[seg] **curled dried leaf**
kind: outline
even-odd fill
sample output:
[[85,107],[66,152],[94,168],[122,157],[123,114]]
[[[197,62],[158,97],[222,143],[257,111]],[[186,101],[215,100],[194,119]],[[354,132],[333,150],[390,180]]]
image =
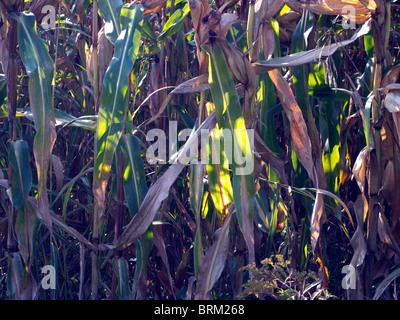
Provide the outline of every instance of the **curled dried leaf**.
[[367,250],[365,239],[363,233],[363,216],[365,207],[365,203],[363,200],[362,196],[359,196],[357,200],[354,204],[354,208],[357,221],[357,226],[356,230],[351,239],[351,244],[353,248],[354,252],[351,262],[351,264],[355,267],[361,266],[363,264]]
[[291,1],[317,14],[326,15],[340,15],[349,20],[355,22],[359,24],[364,22],[375,12],[377,8],[377,3],[373,0],[310,0],[306,0],[305,3],[298,1]]
[[208,74],[203,74],[199,76],[188,80],[184,82],[179,85],[173,90],[170,92],[173,94],[177,94],[192,93],[205,91],[209,89],[208,76]]
[[[107,69],[113,56],[114,49],[112,44],[105,35],[104,25],[100,30],[98,34],[98,68],[99,84],[103,84],[104,77]],[[91,46],[87,55],[86,56],[87,73],[89,81],[93,82],[93,46]],[[101,85],[100,88],[101,90]]]
[[275,38],[274,31],[272,27],[271,23],[267,22],[262,25],[262,43],[266,60],[267,60],[271,58],[274,52],[275,48]]
[[256,75],[254,69],[251,64],[247,57],[236,47],[231,44],[227,41],[221,39],[217,39],[216,42],[220,45],[227,64],[235,79],[244,85],[248,88],[254,88],[256,84]]
[[400,140],[400,90],[393,90],[395,91],[390,91],[386,96],[384,102],[385,107],[388,111],[392,113],[393,119],[396,129],[397,135],[397,139]]
[[384,197],[386,201],[390,204],[392,204],[393,199],[393,195],[395,194],[396,183],[395,178],[395,173],[393,161],[389,160],[385,168],[382,180],[382,188],[381,190]]
[[366,172],[368,160],[368,155],[369,155],[367,147],[365,147],[359,154],[353,167],[353,174],[355,178],[359,188],[362,193],[366,192],[365,191],[366,176]]
[[56,156],[57,155],[52,155],[52,163],[53,169],[55,173],[56,179],[56,185],[57,191],[60,191],[63,186],[64,176],[63,170],[64,170],[60,157]]

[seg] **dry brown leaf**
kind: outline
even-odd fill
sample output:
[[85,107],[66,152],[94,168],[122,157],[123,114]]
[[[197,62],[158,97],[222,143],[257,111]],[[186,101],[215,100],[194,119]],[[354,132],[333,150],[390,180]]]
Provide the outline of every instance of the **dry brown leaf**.
[[291,136],[296,154],[299,160],[306,170],[310,178],[315,182],[314,166],[312,156],[312,148],[305,121],[301,111],[296,101],[289,85],[278,70],[274,69],[269,71],[268,73],[275,86],[279,98],[290,123],[291,129]]
[[291,2],[295,3],[317,14],[324,15],[340,15],[349,20],[360,24],[364,22],[376,11],[377,7],[375,1],[371,0],[364,0],[360,1],[356,0],[307,0],[303,3],[299,1],[292,0]]
[[279,16],[276,19],[281,27],[283,27],[293,32],[294,32],[299,21],[301,17],[301,14],[297,12],[293,11],[289,11]]
[[191,16],[193,23],[196,34],[200,31],[201,24],[201,20],[210,10],[210,8],[207,0],[188,0],[189,6],[190,6]]
[[219,30],[217,34],[222,35],[224,38],[233,24],[239,22],[237,15],[233,13],[225,13],[221,15],[220,25],[219,26]]
[[239,0],[216,0],[215,2],[219,12],[222,13],[226,10],[227,10],[236,4]]
[[247,57],[243,53],[243,52],[236,47],[231,44],[227,41],[221,39],[215,40],[221,47],[226,63],[232,74],[235,79],[244,85],[246,89],[251,90],[255,88],[256,84],[256,75],[254,69],[251,64]]
[[168,197],[170,188],[185,166],[185,165],[179,163],[172,166],[154,183],[148,191],[144,200],[136,215],[134,217],[123,232],[116,245],[116,250],[121,250],[127,247],[137,240],[148,229],[157,213],[163,201]]
[[357,227],[355,232],[352,237],[351,242],[354,252],[351,262],[351,264],[355,267],[361,266],[364,261],[367,249],[365,239],[363,233],[363,217],[367,203],[365,203],[361,195],[360,195],[354,204],[354,209],[356,217],[357,223]]
[[264,51],[265,59],[267,60],[271,58],[274,52],[275,48],[275,38],[274,31],[272,27],[271,23],[267,22],[262,25],[262,34],[261,36],[263,49]]
[[146,10],[149,10],[154,9],[165,4],[166,2],[166,0],[136,0],[135,3],[140,3],[144,6]]
[[209,13],[210,9],[209,4],[207,0],[188,0],[192,20],[195,32],[195,40],[197,47],[197,55],[199,62],[199,66],[200,74],[206,73],[208,68],[208,59],[206,53],[202,52],[201,48],[201,44],[208,38],[208,30],[202,30],[202,19]]
[[379,236],[382,242],[387,244],[391,246],[396,252],[400,257],[400,249],[394,237],[387,220],[385,216],[382,212],[379,212],[378,224],[378,228],[377,226]]
[[393,90],[386,94],[384,102],[385,108],[392,114],[394,123],[396,128],[397,137],[397,141],[400,141],[400,90]]
[[321,226],[325,223],[326,217],[325,219],[324,208],[324,199],[323,194],[317,192],[316,198],[314,203],[313,210],[311,218],[311,244],[314,251],[317,246],[317,245],[321,231]]
[[360,275],[359,271],[357,267],[361,267],[364,262],[367,250],[366,240],[365,240],[363,232],[363,217],[368,210],[368,203],[363,195],[360,194],[354,204],[354,211],[356,216],[357,224],[356,230],[353,235],[350,241],[354,252],[350,264],[355,270],[355,275],[356,279],[352,279],[351,281],[355,281],[356,286],[356,290],[352,290],[347,293],[350,295],[352,295],[352,297],[348,299],[361,299],[362,295],[361,286],[357,285],[360,280]]
[[393,197],[395,196],[396,186],[395,173],[393,161],[389,160],[386,165],[383,175],[382,182],[382,186],[381,191],[383,196],[390,206],[392,206]]
[[362,194],[364,194],[366,189],[366,174],[368,159],[368,151],[367,147],[364,147],[360,153],[358,155],[353,167],[353,174],[356,180],[358,186]]
[[[97,48],[98,56],[98,72],[99,88],[101,92],[103,80],[107,69],[111,61],[114,52],[114,48],[112,44],[105,35],[104,26],[99,30],[98,37],[98,50]],[[86,56],[87,73],[89,81],[93,82],[93,46],[91,46],[87,55]]]
[[[50,212],[51,216],[52,223],[56,225],[74,237],[83,245],[90,249],[94,249],[92,243],[87,240],[84,236],[75,229],[67,225],[61,218],[57,216],[52,212],[51,213]],[[29,197],[28,201],[36,213],[39,218],[40,216],[39,208],[37,202],[37,201],[38,200],[33,197]]]
[[159,256],[160,256],[166,269],[167,276],[169,284],[170,292],[174,293],[174,287],[172,281],[171,273],[165,244],[160,226],[155,226],[153,229],[153,243],[156,248],[157,248]]
[[309,50],[296,53],[281,57],[275,58],[265,61],[260,61],[253,63],[253,65],[257,74],[263,73],[272,69],[283,67],[290,67],[302,65],[315,61],[320,60],[321,58],[330,56],[337,51],[336,50],[340,48],[348,45],[353,42],[358,38],[365,35],[370,31],[371,27],[370,20],[369,22],[364,23],[361,28],[356,31],[350,39],[342,41],[326,46],[319,47]]
[[209,89],[210,87],[208,81],[208,74],[203,74],[199,76],[188,80],[184,82],[179,85],[173,90],[171,92],[172,94],[176,94],[195,93],[205,91]]
[[[295,152],[300,162],[306,170],[309,176],[313,182],[316,189],[326,190],[326,182],[321,159],[323,151],[319,150],[321,154],[316,154],[316,166],[314,162],[311,142],[304,118],[291,89],[289,85],[278,70],[274,69],[275,70],[268,71],[269,75],[275,86],[278,96],[286,114],[290,124],[291,136]],[[324,195],[318,192],[315,200],[311,222],[311,241],[313,250],[315,250],[320,234],[321,225],[325,222],[324,201]]]
[[247,27],[252,33],[253,45],[253,49],[256,54],[253,57],[253,61],[257,60],[259,49],[260,42],[258,41],[260,36],[261,29],[261,25],[263,24],[271,18],[283,7],[287,0],[282,0],[278,1],[274,0],[257,0],[254,7],[254,14],[253,25]]
[[385,87],[391,84],[396,83],[399,78],[400,74],[400,66],[395,66],[391,68],[390,69],[386,74],[382,80],[381,86],[384,88]]
[[64,176],[64,172],[63,174],[64,169],[62,164],[61,161],[60,157],[56,156],[57,155],[52,155],[52,164],[53,168],[56,178],[56,190],[59,192],[63,186]]
[[[163,68],[164,64],[159,61],[158,62],[154,62],[151,68],[149,80],[149,90],[148,94],[150,95],[150,101],[149,108],[150,112],[153,117],[162,109],[163,103],[166,99],[166,92],[163,90],[157,91],[164,86]],[[161,123],[159,123],[160,127],[162,127]]]

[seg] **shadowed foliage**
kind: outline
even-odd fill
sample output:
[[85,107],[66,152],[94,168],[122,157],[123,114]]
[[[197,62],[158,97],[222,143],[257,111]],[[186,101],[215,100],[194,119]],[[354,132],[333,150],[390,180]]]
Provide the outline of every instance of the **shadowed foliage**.
[[[80,300],[205,299],[397,299],[399,292],[400,199],[395,188],[400,178],[400,103],[398,28],[400,17],[397,0],[249,1],[221,0],[82,0],[0,1],[0,299]],[[55,271],[55,290],[42,285],[42,268],[51,264]]]

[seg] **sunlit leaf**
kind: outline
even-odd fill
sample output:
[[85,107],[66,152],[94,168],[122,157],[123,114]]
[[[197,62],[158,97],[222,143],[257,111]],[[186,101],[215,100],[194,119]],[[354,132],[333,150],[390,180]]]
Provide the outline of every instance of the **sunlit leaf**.
[[231,137],[230,151],[225,143],[225,153],[230,155],[233,174],[233,198],[240,227],[247,245],[249,252],[249,259],[251,263],[255,260],[254,251],[253,216],[254,211],[255,195],[253,175],[253,162],[251,141],[249,135],[251,131],[247,131],[239,100],[231,74],[225,61],[221,47],[216,44],[209,46],[204,46],[204,48],[210,56],[211,71],[209,75],[209,81],[212,95],[215,106],[215,110],[218,123],[221,129],[227,129]]
[[137,56],[141,34],[141,26],[143,15],[143,7],[133,3],[122,8],[120,19],[123,29],[115,44],[115,53],[105,76],[100,102],[97,125],[96,136],[96,149],[93,179],[93,190],[95,197],[95,220],[99,219],[104,210],[105,192],[106,184],[115,152],[123,130],[127,109],[129,97],[129,88],[130,74]]
[[190,11],[188,2],[182,9],[176,9],[175,11],[164,25],[162,33],[158,36],[158,41],[163,41],[177,32],[183,24],[184,20],[189,13]]
[[121,9],[123,5],[123,0],[98,0],[98,6],[99,12],[103,18],[105,22],[105,32],[106,36],[111,43],[115,44],[116,41],[121,32],[121,28],[119,16],[120,16]]

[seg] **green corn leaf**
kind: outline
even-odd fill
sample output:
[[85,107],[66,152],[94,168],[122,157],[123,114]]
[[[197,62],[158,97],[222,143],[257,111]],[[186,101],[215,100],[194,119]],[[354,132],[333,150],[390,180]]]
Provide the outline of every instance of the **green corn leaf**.
[[123,5],[123,0],[98,0],[98,8],[101,15],[105,22],[105,34],[108,40],[114,45],[116,41],[121,32],[120,18],[121,9]]
[[122,8],[120,19],[123,29],[115,44],[115,49],[114,56],[106,73],[101,94],[96,135],[96,155],[94,167],[93,187],[95,198],[95,213],[99,219],[104,210],[105,191],[106,183],[117,146],[123,131],[129,98],[129,77],[135,61],[139,49],[141,34],[141,25],[143,17],[143,7],[133,3]]
[[[54,113],[56,124],[55,122],[56,127],[61,126],[63,127],[70,126],[82,128],[89,130],[95,130],[95,121],[97,118],[97,116],[84,116],[77,118],[61,110],[53,108]],[[33,114],[29,108],[24,108],[26,109],[21,109],[17,111],[17,116],[23,116],[29,120],[34,121]]]
[[[124,176],[123,179],[124,192],[127,203],[127,205],[132,217],[134,217],[138,211],[148,191],[145,174],[143,161],[141,155],[140,140],[132,134],[124,134],[121,139],[120,146],[125,158]],[[136,241],[137,255],[136,269],[132,289],[131,296],[139,296],[143,295],[143,287],[146,281],[147,269],[147,264],[153,241],[153,234],[151,224],[147,231]],[[116,275],[119,277],[119,285],[122,289],[117,289],[117,293],[122,300],[121,295],[126,299],[127,290],[121,283],[123,274],[120,273]]]
[[207,299],[208,292],[210,291],[218,279],[221,275],[224,268],[227,257],[229,250],[229,238],[230,222],[232,217],[232,213],[230,213],[225,220],[223,227],[216,231],[217,238],[213,244],[208,250],[203,260],[200,273],[199,273],[196,287],[195,298],[197,300],[203,300]]
[[130,296],[129,281],[129,269],[128,262],[123,258],[114,258],[113,261],[113,266],[118,278],[118,284],[116,292],[119,299],[120,300],[129,300]]
[[194,243],[194,263],[195,275],[197,276],[200,271],[200,267],[202,262],[203,256],[203,247],[201,233],[201,214],[203,198],[204,188],[204,184],[203,180],[205,172],[205,166],[202,164],[193,164],[190,169],[191,169],[190,174],[190,203],[193,211],[195,215],[196,223],[197,228],[196,231]]
[[135,245],[137,252],[137,259],[134,278],[132,287],[131,296],[132,300],[135,299],[145,299],[147,290],[147,267],[148,261],[153,245],[153,232],[150,227],[143,235],[142,235],[140,239],[136,241]]
[[209,188],[211,197],[218,214],[218,222],[221,227],[223,220],[228,213],[228,208],[233,199],[233,191],[230,177],[228,160],[225,154],[223,145],[224,143],[222,130],[216,128],[211,131],[211,139],[208,145],[209,149],[208,151],[210,158],[206,168],[209,181]]
[[30,191],[32,186],[32,175],[29,157],[29,151],[28,142],[20,140],[18,141],[8,143],[9,149],[9,160],[14,170],[12,185],[9,191],[13,205],[17,210],[15,217],[15,223],[14,227],[15,233],[18,243],[19,252],[26,266],[30,266],[30,256],[32,255],[33,247],[33,235],[36,219],[35,211],[32,208],[28,200]]
[[[293,82],[296,92],[296,99],[305,117],[308,111],[309,106],[308,85],[308,66],[306,64],[302,65],[293,67]],[[293,35],[293,40],[292,49],[294,53],[302,52],[306,51],[307,47],[308,37],[313,27],[313,22],[314,16],[312,12],[304,10],[302,16],[301,20],[299,22]],[[307,116],[306,119],[307,122]]]
[[52,88],[52,82],[54,71],[53,61],[50,57],[47,45],[36,33],[36,23],[35,16],[31,13],[22,13],[17,17],[18,23],[18,40],[21,58],[29,77],[29,92],[30,106],[33,114],[36,132],[34,143],[34,153],[38,178],[38,203],[41,215],[49,229],[52,230],[51,224],[51,220],[47,195],[47,178],[49,163],[56,138],[55,123],[55,118],[53,109]]
[[145,174],[143,161],[141,157],[140,141],[137,137],[131,134],[124,134],[121,139],[121,148],[125,157],[124,178],[123,184],[124,188],[125,197],[127,201],[128,208],[132,217],[136,214],[148,190]]
[[190,11],[189,6],[190,5],[186,4],[183,9],[177,9],[171,16],[165,24],[163,28],[163,32],[159,35],[158,40],[159,41],[163,41],[177,32],[183,24],[184,20],[189,13]]
[[256,195],[255,210],[255,219],[260,230],[266,233],[267,233],[270,228],[271,214],[269,207],[269,203],[264,189],[260,188]]
[[255,193],[253,177],[253,161],[249,135],[250,131],[246,129],[241,107],[231,73],[228,68],[221,48],[216,42],[211,46],[204,46],[204,50],[210,55],[210,61],[211,71],[209,75],[209,83],[216,110],[215,109],[218,124],[221,129],[229,129],[232,139],[231,150],[224,149],[228,157],[230,152],[232,162],[233,182],[233,198],[235,205],[239,224],[248,248],[250,264],[254,262],[254,247],[253,218],[255,198]]
[[398,268],[391,273],[379,284],[373,297],[372,300],[378,300],[380,297],[391,283],[397,278],[400,276],[400,268]]
[[10,189],[12,198],[12,202],[15,207],[19,210],[23,209],[27,201],[32,184],[32,175],[29,158],[29,148],[27,142],[22,140],[13,142],[10,141],[8,145],[9,149],[9,161],[12,166],[14,170],[12,185]]

